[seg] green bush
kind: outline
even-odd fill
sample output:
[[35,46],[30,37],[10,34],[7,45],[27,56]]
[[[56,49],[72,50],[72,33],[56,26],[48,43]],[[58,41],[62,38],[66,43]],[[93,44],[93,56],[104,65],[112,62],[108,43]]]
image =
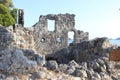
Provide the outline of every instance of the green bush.
[[4,15],[0,14],[0,24],[3,24],[3,16]]
[[17,21],[17,8],[13,8],[15,9],[11,10],[11,14],[15,21],[16,23]]
[[8,8],[12,8],[14,6],[12,0],[4,0],[0,1],[0,3],[4,5]]
[[4,26],[9,26],[15,24],[15,21],[10,12],[9,8],[6,7],[2,4],[0,4],[0,24]]
[[3,18],[3,26],[9,26],[15,24],[15,21],[13,17],[9,14],[5,14]]
[[0,13],[3,14],[10,13],[10,12],[9,8],[6,7],[2,4],[0,4]]

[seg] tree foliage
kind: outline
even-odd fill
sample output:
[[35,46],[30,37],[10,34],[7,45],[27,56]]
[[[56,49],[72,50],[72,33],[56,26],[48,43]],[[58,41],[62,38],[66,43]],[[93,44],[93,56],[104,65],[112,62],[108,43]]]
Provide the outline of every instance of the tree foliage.
[[11,10],[11,14],[15,21],[17,22],[17,8],[13,8],[15,9]]
[[9,8],[6,7],[2,4],[0,4],[0,12],[1,14],[5,14],[10,13],[10,12]]
[[15,24],[17,20],[17,9],[15,8],[13,8],[13,4],[12,0],[0,0],[0,24],[4,26],[9,26]]
[[0,3],[4,5],[9,8],[12,7],[13,7],[13,3],[12,0],[1,0]]
[[6,26],[13,25],[15,22],[14,18],[9,14],[5,14],[3,20],[3,26]]
[[0,14],[0,24],[3,24],[3,14]]
[[2,4],[0,4],[0,24],[4,26],[6,26],[13,25],[15,22],[15,20],[12,16],[10,12],[10,9],[5,6]]

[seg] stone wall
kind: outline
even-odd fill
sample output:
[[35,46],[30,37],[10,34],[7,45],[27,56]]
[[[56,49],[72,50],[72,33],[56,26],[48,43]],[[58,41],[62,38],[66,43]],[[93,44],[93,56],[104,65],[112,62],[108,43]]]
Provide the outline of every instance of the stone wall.
[[[74,34],[74,40],[72,44],[74,44],[79,43],[84,41],[88,41],[88,34],[89,33],[78,30],[75,29],[75,18],[74,20],[75,15],[73,14],[59,14],[57,15],[53,14],[50,14],[46,15],[41,15],[38,22],[32,27],[26,28],[25,28],[20,25],[16,26],[14,31],[13,26],[11,26],[7,28],[6,29],[12,34],[13,38],[11,45],[8,46],[12,47],[10,48],[15,47],[27,49],[31,49],[37,52],[37,53],[45,55],[54,53],[63,49],[63,48],[67,48],[69,46],[68,43],[68,33],[72,31]],[[55,29],[54,31],[49,31],[48,28],[48,20],[53,20],[55,21],[54,25]]]
[[34,29],[32,27],[28,28],[24,28],[20,25],[18,26],[16,26],[15,31],[14,31],[12,26],[6,28],[7,31],[8,29],[8,32],[12,34],[13,38],[14,39],[10,42],[13,42],[8,46],[11,48],[17,47],[18,48],[25,49],[29,49],[33,50],[37,52],[37,49],[36,51],[35,47],[34,34],[33,33]]
[[[77,30],[75,28],[75,18],[74,20],[75,15],[73,14],[59,14],[57,15],[53,14],[50,14],[46,15],[41,15],[39,19],[39,22],[34,25],[34,30],[35,38],[36,48],[38,51],[39,52],[46,55],[47,54],[55,53],[55,52],[67,47],[68,47],[68,32],[72,32],[70,31],[74,32],[74,39],[73,44],[82,42],[83,41],[88,40],[88,35],[87,31],[85,34],[83,31]],[[55,30],[53,31],[49,31],[48,28],[48,20],[54,20],[55,22]]]

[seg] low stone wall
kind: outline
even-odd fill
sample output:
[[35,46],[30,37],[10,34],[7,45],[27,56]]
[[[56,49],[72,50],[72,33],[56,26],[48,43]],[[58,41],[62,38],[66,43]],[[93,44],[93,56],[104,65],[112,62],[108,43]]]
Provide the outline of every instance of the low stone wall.
[[15,47],[23,49],[31,49],[35,51],[36,51],[35,47],[34,34],[33,33],[34,29],[32,27],[28,28],[23,28],[23,27],[19,25],[20,26],[16,26],[15,29],[15,31],[14,31],[12,26],[6,28],[7,31],[8,29],[8,31],[13,37],[13,39],[10,45],[9,46],[9,47],[13,48],[11,47]]

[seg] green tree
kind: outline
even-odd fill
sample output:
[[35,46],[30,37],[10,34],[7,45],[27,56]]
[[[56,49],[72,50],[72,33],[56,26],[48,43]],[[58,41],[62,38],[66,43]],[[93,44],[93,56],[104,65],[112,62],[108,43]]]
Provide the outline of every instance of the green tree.
[[4,26],[7,26],[15,24],[15,20],[12,16],[10,12],[10,9],[5,6],[2,4],[0,4],[0,24]]
[[11,10],[11,14],[15,21],[16,23],[17,21],[17,8],[13,8],[13,10]]
[[0,4],[0,13],[3,14],[10,13],[10,12],[9,8],[6,7],[2,4]]
[[3,14],[0,14],[0,24],[3,24]]
[[6,26],[13,25],[15,22],[14,18],[9,14],[5,14],[3,17],[3,26]]
[[0,0],[0,3],[4,5],[9,8],[13,7],[13,3],[12,0]]
[[12,0],[0,0],[0,24],[4,26],[7,26],[15,24],[17,21],[17,9],[15,8],[13,8],[13,4]]

